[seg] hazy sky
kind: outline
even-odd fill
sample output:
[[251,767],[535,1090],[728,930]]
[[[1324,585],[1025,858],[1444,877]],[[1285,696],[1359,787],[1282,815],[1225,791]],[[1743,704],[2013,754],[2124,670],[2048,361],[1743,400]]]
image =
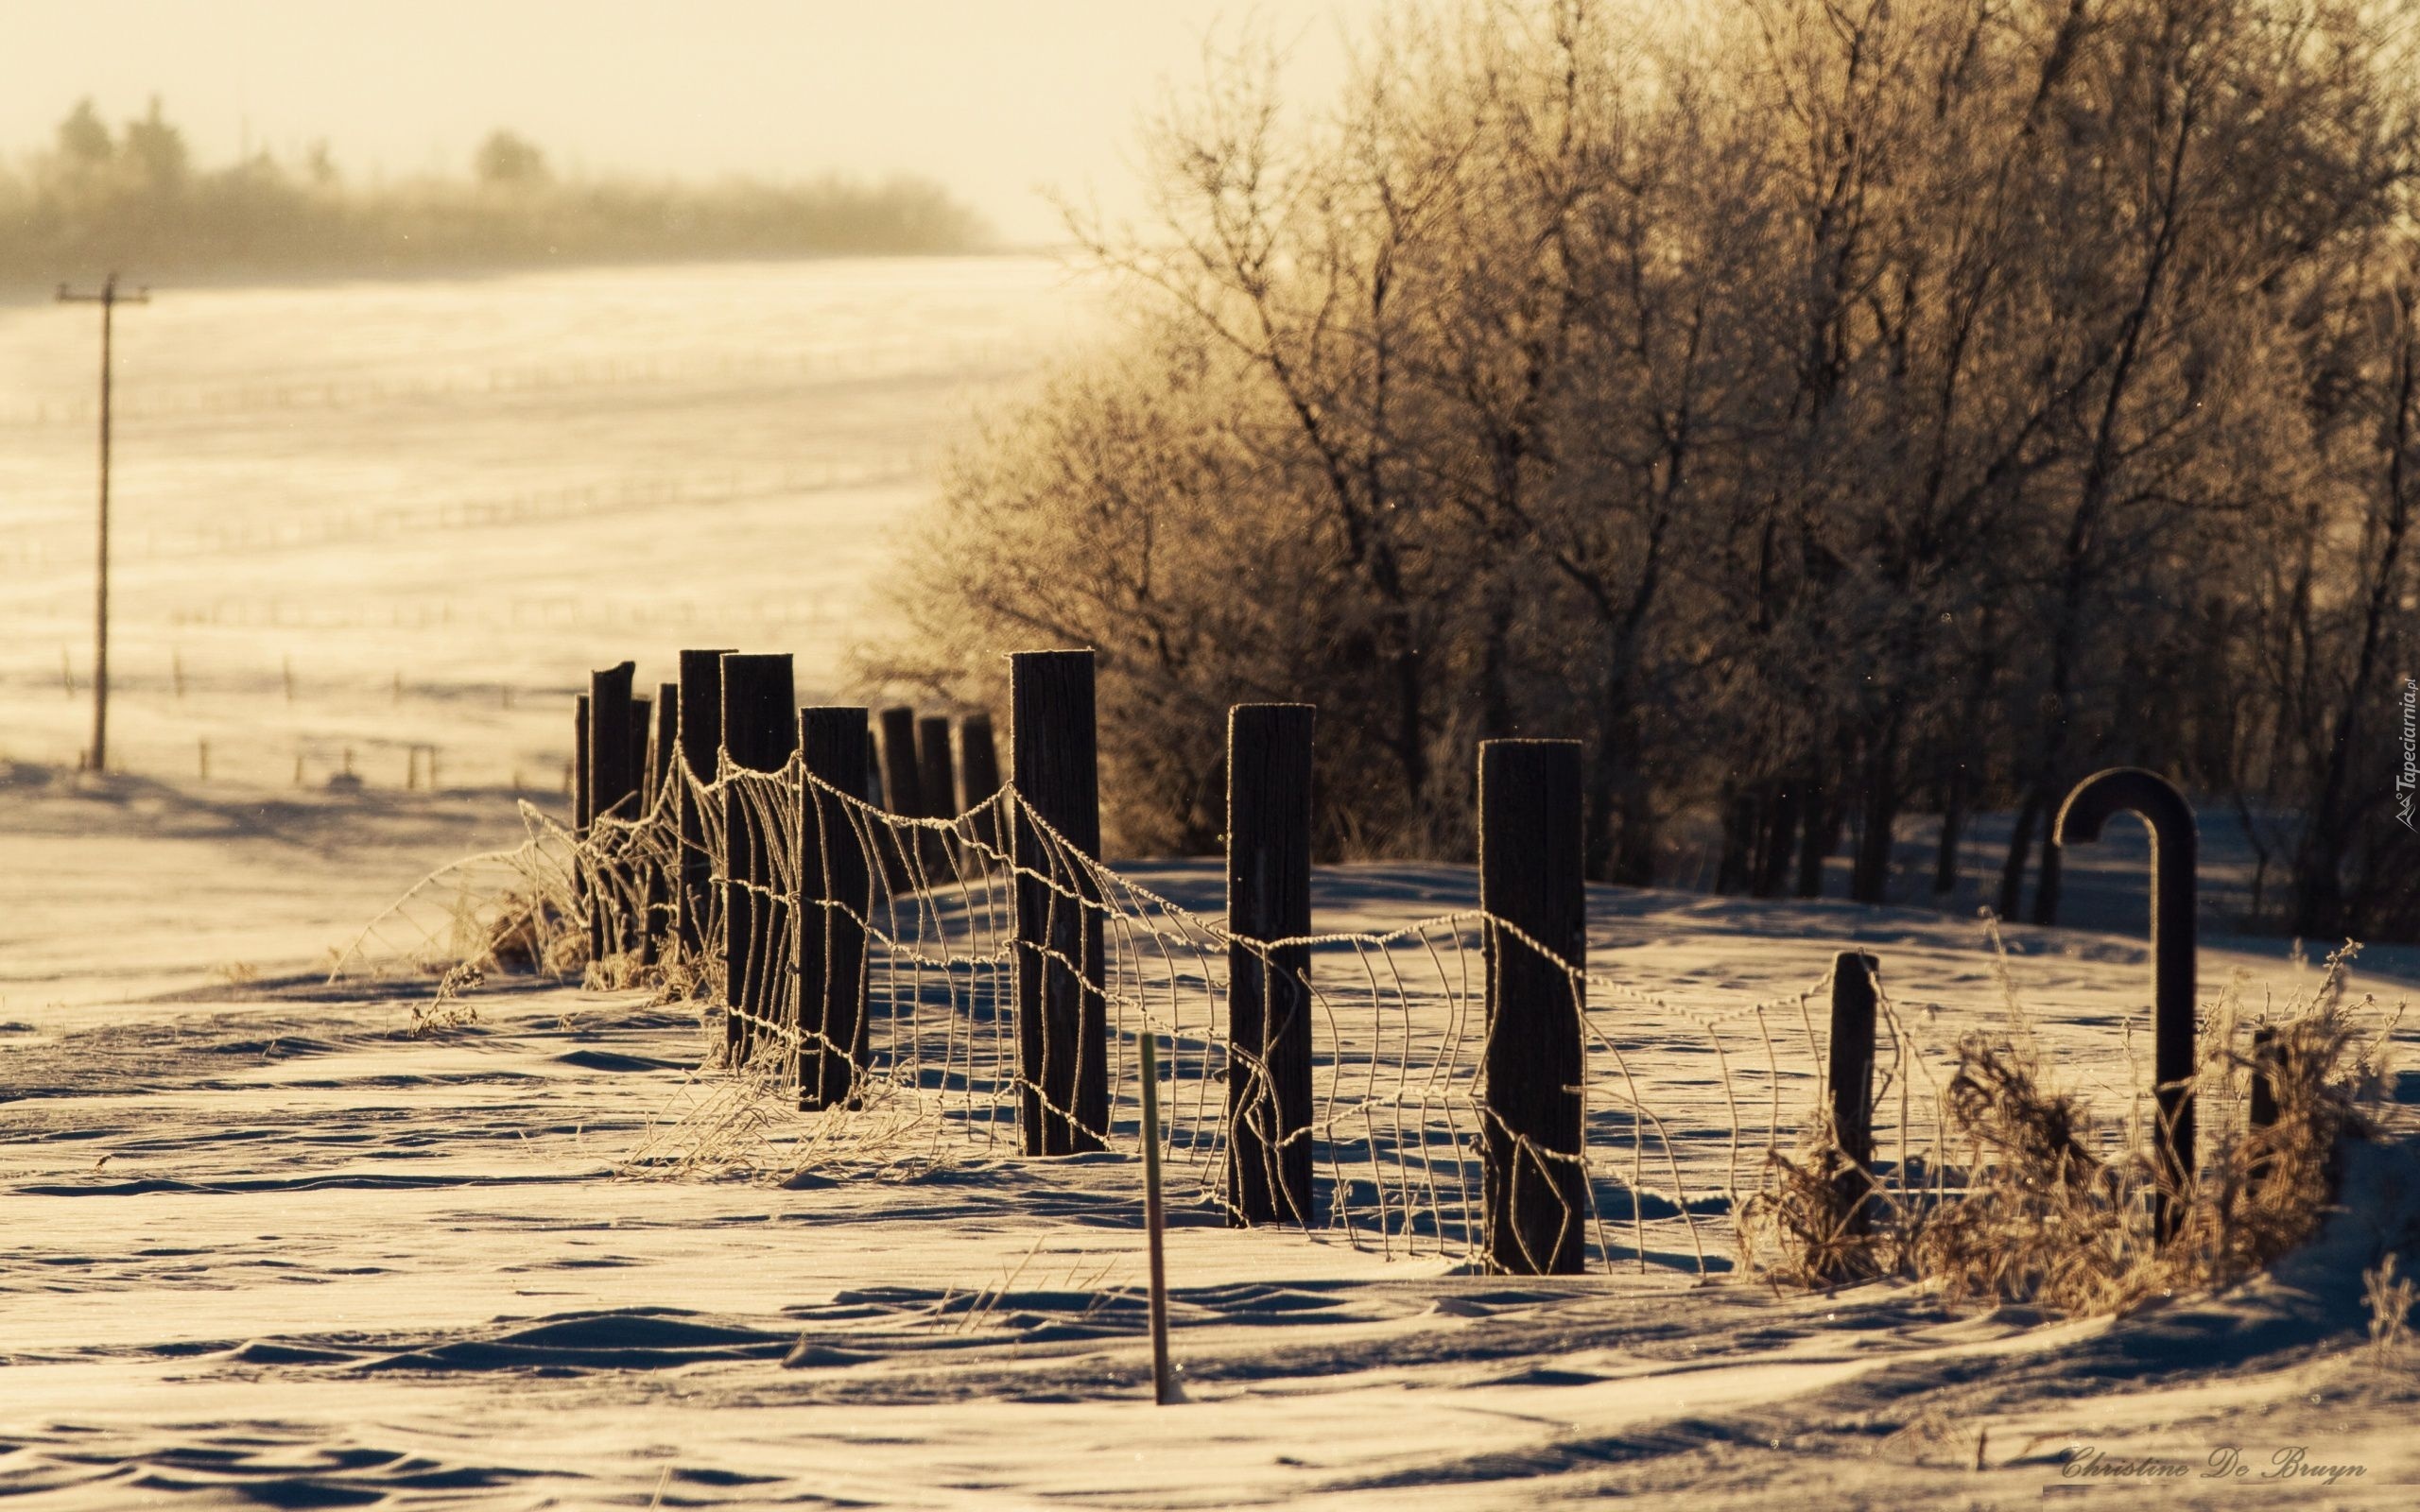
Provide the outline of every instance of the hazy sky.
[[78,97],[89,94],[112,122],[141,112],[154,92],[208,164],[233,159],[244,138],[284,151],[323,135],[348,173],[459,170],[489,129],[507,125],[536,140],[559,165],[655,172],[801,175],[829,169],[920,172],[943,181],[1015,241],[1054,240],[1059,222],[1035,189],[1046,182],[1129,207],[1134,121],[1168,83],[1199,77],[1201,37],[1251,20],[1293,44],[1292,81],[1312,96],[1327,94],[1342,71],[1340,34],[1379,9],[1379,0],[0,0],[0,150],[17,153],[45,138]]

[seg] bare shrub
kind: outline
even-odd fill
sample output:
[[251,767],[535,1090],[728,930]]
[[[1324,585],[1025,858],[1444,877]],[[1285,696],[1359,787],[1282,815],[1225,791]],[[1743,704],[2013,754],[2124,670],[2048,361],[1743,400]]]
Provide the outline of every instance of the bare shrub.
[[[2267,1127],[2204,1126],[2195,1172],[2181,1184],[2163,1175],[2146,1129],[2104,1129],[2079,1097],[2051,1086],[2034,1040],[1971,1033],[1961,1041],[1945,1098],[1951,1134],[1968,1155],[1962,1180],[1937,1198],[1876,1202],[1871,1236],[1848,1233],[1838,1177],[1842,1160],[1820,1121],[1795,1158],[1772,1156],[1762,1188],[1743,1204],[1742,1237],[1754,1226],[1756,1267],[1775,1279],[1813,1285],[1894,1273],[1935,1285],[1948,1297],[2031,1302],[2072,1314],[2122,1312],[2156,1296],[2232,1284],[2311,1237],[2334,1199],[2340,1143],[2375,1136],[2386,1037],[2362,1035],[2342,999],[2350,945],[2330,957],[2317,990],[2281,1023],[2258,1057],[2245,1051],[2231,1019],[2210,1025],[2192,1086],[2201,1108],[2216,1109],[2245,1076],[2265,1074],[2276,1110]],[[2157,1225],[2162,1204],[2173,1214],[2172,1234],[2163,1243]]]

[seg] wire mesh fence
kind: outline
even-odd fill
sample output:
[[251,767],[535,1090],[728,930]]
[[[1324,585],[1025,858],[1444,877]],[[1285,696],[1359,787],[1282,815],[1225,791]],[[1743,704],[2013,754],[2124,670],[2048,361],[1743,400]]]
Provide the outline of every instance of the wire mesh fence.
[[[1300,989],[1312,1016],[1312,1117],[1251,1146],[1270,1160],[1307,1143],[1313,1176],[1305,1227],[1392,1256],[1478,1257],[1484,1250],[1490,953],[1537,944],[1480,909],[1451,911],[1390,929],[1252,942],[1082,852],[1010,786],[954,818],[906,817],[823,782],[795,753],[778,772],[721,767],[701,781],[676,760],[666,782],[577,834],[525,805],[527,842],[437,871],[366,929],[337,969],[340,975],[457,971],[467,964],[532,969],[609,988],[646,985],[703,1008],[710,1041],[697,1075],[631,1159],[637,1172],[749,1169],[781,1176],[824,1161],[870,1174],[1026,1155],[1037,1123],[1063,1120],[1081,1148],[1130,1148],[1139,1136],[1141,1037],[1158,1036],[1163,1149],[1173,1191],[1238,1220],[1237,1124],[1270,1120],[1270,1069],[1227,1032],[1233,960],[1270,971],[1289,946],[1308,953]],[[1617,971],[1565,969],[1584,1044],[1581,1153],[1524,1148],[1538,1162],[1577,1161],[1580,1198],[1553,1220],[1577,1230],[1593,1263],[1712,1274],[1741,1263],[1743,1203],[1824,1119],[1828,976],[1785,997],[1685,1005]],[[1875,1201],[1912,1211],[1954,1195],[1978,1156],[1958,1145],[1949,1102],[1959,1033],[1990,1017],[1904,1013],[1884,989],[1877,1003],[1869,1180]],[[2104,1047],[2136,1074],[2105,1078],[2103,1140],[2139,1134],[2149,1081],[2121,1025]],[[1055,971],[1098,1014],[1100,1035],[1035,1041]],[[2204,1092],[2204,1128],[2242,1125],[2239,1083]],[[1049,1046],[1070,1042],[1098,1064],[1048,1065]],[[2006,982],[1999,1027],[2025,1032]],[[1047,916],[1019,937],[1019,909]],[[2211,1023],[2231,1044],[2249,1025]]]

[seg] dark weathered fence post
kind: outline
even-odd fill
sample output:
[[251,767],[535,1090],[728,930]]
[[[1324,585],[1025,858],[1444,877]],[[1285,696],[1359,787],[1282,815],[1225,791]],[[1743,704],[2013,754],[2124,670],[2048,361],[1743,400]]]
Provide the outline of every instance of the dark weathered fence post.
[[950,819],[959,814],[952,757],[950,721],[945,714],[921,717],[917,722],[918,784],[925,817]]
[[[755,1040],[773,1021],[777,994],[789,971],[786,906],[773,893],[775,847],[795,842],[795,815],[786,804],[763,803],[761,794],[735,781],[723,794],[722,816],[729,871],[723,896],[725,991],[728,1057],[734,1067],[746,1062]],[[779,772],[792,753],[798,734],[790,656],[728,654],[721,661],[722,748],[735,770],[763,773]]]
[[[890,813],[907,818],[921,817],[925,812],[918,769],[914,711],[903,706],[882,710],[879,716],[881,771],[886,808]],[[894,825],[885,827],[878,845],[879,860],[893,893],[905,893],[915,888],[921,850],[919,833],[911,827]]]
[[590,696],[581,693],[575,697],[575,753],[572,765],[572,833],[576,839],[585,839],[591,816],[588,768]]
[[1308,936],[1314,707],[1305,703],[1234,706],[1228,731],[1229,1040],[1228,1100],[1233,1223],[1312,1222],[1310,957],[1306,944],[1268,949],[1270,942]]
[[2248,1108],[2248,1123],[2253,1129],[2265,1129],[2274,1126],[2278,1116],[2277,1081],[2280,1069],[2274,1027],[2265,1025],[2256,1028],[2253,1037],[2251,1083]]
[[925,811],[921,796],[916,742],[916,717],[912,708],[902,706],[880,711],[881,749],[885,790],[889,812],[906,816],[921,816]]
[[653,724],[649,750],[647,806],[651,807],[670,779],[674,756],[678,749],[680,688],[677,682],[658,683],[653,708]]
[[1877,994],[1874,974],[1878,965],[1870,954],[1843,951],[1836,955],[1831,996],[1828,1057],[1828,1087],[1834,1140],[1844,1163],[1834,1177],[1835,1198],[1847,1234],[1865,1234],[1871,1228],[1869,1174],[1872,1161],[1873,1080]]
[[588,746],[589,793],[592,824],[596,817],[631,818],[627,800],[637,786],[637,769],[631,759],[632,703],[634,665],[625,661],[614,667],[592,673],[589,699],[590,738]]
[[[630,913],[618,921],[619,949],[634,954],[640,965],[653,961],[648,936],[648,899],[652,868],[644,850],[634,844],[626,847],[621,866],[621,888],[628,893]],[[651,752],[652,702],[648,697],[633,696],[630,699],[628,725],[631,790],[619,816],[635,823],[645,817],[650,795],[648,780]]]
[[[923,817],[942,820],[954,819],[959,814],[952,756],[950,720],[946,715],[922,716],[917,722],[918,788]],[[925,831],[922,850],[928,879],[936,883],[947,881],[955,869],[957,859],[953,838],[942,831]]]
[[2172,1236],[2181,1212],[2176,1203],[2195,1172],[2195,1114],[2191,1082],[2195,1068],[2196,886],[2198,834],[2192,809],[2175,786],[2157,774],[2142,768],[2109,768],[2085,779],[2066,797],[2052,830],[2053,847],[2098,840],[2108,816],[2130,810],[2143,817],[2151,832],[2151,945],[2153,963],[2155,1151],[2162,1190],[2155,1194],[2157,1231],[2163,1240]]
[[[596,933],[596,914],[591,893],[586,846],[592,816],[590,798],[589,759],[590,736],[590,696],[583,693],[576,696],[575,748],[571,775],[572,819],[571,832],[574,842],[570,879],[574,910],[586,916],[586,932],[594,960]],[[298,753],[296,770],[298,786],[302,772],[302,760]]]
[[[966,811],[980,808],[998,794],[1001,786],[998,762],[991,716],[984,712],[965,715],[959,723],[959,739],[962,802]],[[973,822],[970,834],[974,841],[995,851],[1005,851],[1008,837],[998,831],[995,813],[988,811]]]
[[624,817],[635,821],[645,816],[650,794],[648,782],[653,718],[653,704],[650,697],[633,696],[629,702],[630,769],[631,776],[631,799]]
[[[1103,918],[1082,860],[1098,858],[1100,838],[1093,652],[1089,650],[1019,652],[1011,656],[1011,741],[1014,783],[1025,804],[1013,827],[1016,866],[1016,976],[1021,1133],[1028,1155],[1083,1153],[1104,1149],[1108,1117]],[[1034,824],[1036,817],[1058,835],[1055,841]]]
[[856,798],[865,787],[867,710],[861,707],[816,707],[799,712],[799,741],[806,777],[801,799],[802,856],[798,871],[804,895],[798,909],[798,1001],[801,1038],[798,1075],[801,1108],[809,1110],[845,1105],[856,1094],[856,1082],[866,1064],[868,1045],[867,921],[874,904],[861,815],[841,795]]
[[679,654],[678,743],[679,760],[679,874],[675,899],[681,950],[690,960],[701,962],[720,944],[710,920],[718,884],[706,833],[704,799],[696,788],[715,782],[721,733],[720,660],[728,648],[683,649]]
[[872,714],[869,711],[869,720],[864,734],[867,779],[864,796],[867,802],[878,809],[889,810],[882,773],[881,762]]
[[[667,791],[678,744],[678,683],[659,683],[653,702],[645,786],[639,806],[642,815],[654,814],[660,804],[678,804],[680,795]],[[645,862],[641,963],[654,965],[666,955],[675,923],[673,901],[679,879],[676,817],[674,853],[648,858]],[[658,840],[662,844],[662,818],[656,820]]]
[[2253,1143],[2256,1151],[2249,1174],[2249,1183],[2256,1186],[2265,1184],[2275,1164],[2275,1153],[2266,1135],[2276,1124],[2279,1112],[2277,1092],[2284,1070],[2274,1026],[2256,1026],[2253,1035],[2247,1122],[2255,1136]]
[[[589,736],[587,745],[588,798],[592,833],[598,818],[627,819],[637,773],[631,759],[631,709],[634,666],[626,661],[612,668],[592,672],[589,700]],[[623,949],[621,902],[615,877],[600,867],[592,881],[590,920],[590,959],[597,961]]]
[[1482,1117],[1482,1189],[1487,1261],[1494,1269],[1519,1274],[1571,1274],[1582,1271],[1588,1202],[1582,1162],[1581,972],[1585,963],[1581,745],[1573,740],[1495,740],[1479,745],[1480,902],[1484,913],[1487,973],[1486,1102]]

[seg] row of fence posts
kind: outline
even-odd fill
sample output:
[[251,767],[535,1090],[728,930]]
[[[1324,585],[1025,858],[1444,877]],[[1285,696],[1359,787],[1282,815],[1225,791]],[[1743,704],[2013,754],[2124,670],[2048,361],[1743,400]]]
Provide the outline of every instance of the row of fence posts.
[[[1480,1144],[1484,1262],[1503,1273],[1568,1275],[1582,1270],[1590,1203],[1582,1157],[1583,1004],[1586,952],[1582,745],[1568,740],[1504,739],[1478,747],[1478,860],[1486,1020]],[[999,792],[1000,774],[988,714],[959,719],[954,774],[948,718],[856,706],[796,707],[790,657],[706,648],[680,653],[679,679],[635,698],[631,662],[595,673],[578,713],[576,824],[582,834],[599,815],[629,817],[683,765],[698,782],[713,782],[720,760],[738,771],[778,772],[797,752],[807,774],[906,816],[945,818],[976,810]],[[1109,1125],[1104,910],[1087,866],[1100,857],[1094,653],[1051,649],[1011,656],[1011,781],[1025,802],[1004,841],[1014,868],[1014,975],[1021,1147],[1030,1157],[1098,1151]],[[1315,1225],[1310,969],[1310,867],[1315,708],[1305,703],[1235,705],[1228,723],[1229,1150],[1232,1223]],[[831,794],[804,783],[796,896],[779,900],[735,789],[723,790],[728,874],[714,875],[695,786],[671,782],[680,842],[678,875],[648,879],[638,940],[609,939],[605,908],[588,908],[592,954],[621,948],[721,957],[731,1063],[743,1061],[777,991],[758,942],[788,931],[803,1109],[846,1105],[868,1060],[867,907],[877,868],[907,866],[906,845],[869,857],[860,827]],[[2061,830],[2089,840],[2114,807],[2144,811],[2168,847],[2153,917],[2163,1169],[2191,1171],[2192,820],[2172,787],[2144,772],[2062,812]],[[1854,950],[1839,954],[1832,977],[1825,1114],[1841,1159],[1834,1191],[1847,1230],[1871,1224],[1877,960]],[[2273,1074],[2256,1074],[2253,1123],[2274,1120]],[[704,937],[718,902],[722,938]]]

